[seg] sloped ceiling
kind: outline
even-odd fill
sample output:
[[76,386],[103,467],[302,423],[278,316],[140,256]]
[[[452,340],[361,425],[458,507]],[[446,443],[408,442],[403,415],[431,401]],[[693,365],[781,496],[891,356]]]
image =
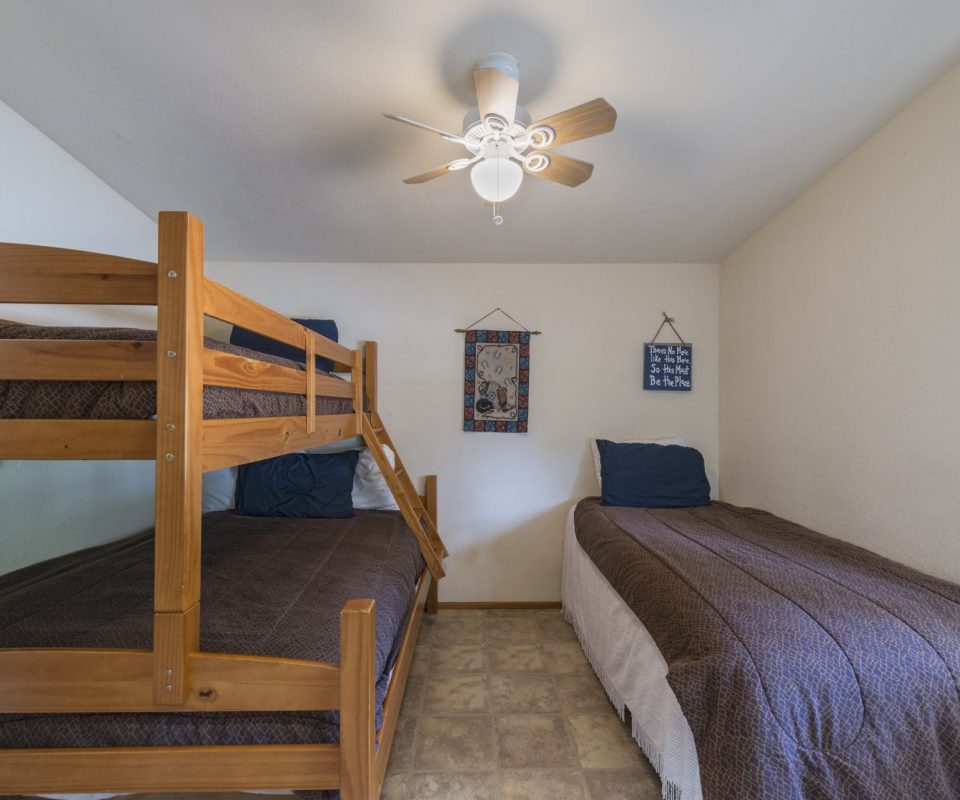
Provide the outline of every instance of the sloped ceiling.
[[[515,3],[437,0],[410,2],[272,0],[0,0],[0,97],[146,213],[186,208],[205,220],[208,258],[224,260],[375,262],[588,262],[717,261],[896,113],[960,57],[960,2],[932,0],[609,0]],[[563,148],[564,153],[596,163],[594,178],[576,190],[527,177],[517,197],[502,207],[506,222],[497,228],[462,172],[415,187],[400,180],[461,155],[462,148],[380,116],[389,110],[456,131],[472,100],[471,71],[474,61],[493,48],[511,51],[521,63],[520,101],[538,118],[602,95],[620,112],[614,133]]]

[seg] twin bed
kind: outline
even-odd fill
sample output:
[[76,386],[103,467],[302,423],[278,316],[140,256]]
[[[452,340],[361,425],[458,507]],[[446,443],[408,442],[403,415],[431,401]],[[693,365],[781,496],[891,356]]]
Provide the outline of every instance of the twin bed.
[[[377,410],[375,343],[353,351],[204,277],[202,224],[186,213],[160,214],[158,263],[41,247],[0,244],[0,302],[157,305],[157,331],[40,328],[0,322],[0,459],[150,459],[156,461],[156,528],[151,532],[28,567],[0,578],[0,795],[245,790],[339,791],[342,800],[375,800],[380,792],[422,613],[434,604],[446,551],[436,529],[436,478],[429,478],[421,497],[399,458],[390,464],[382,447],[391,444]],[[399,512],[361,511],[349,519],[245,517],[228,511],[201,514],[202,474],[362,435],[399,505]],[[302,364],[203,339],[204,314],[302,351]],[[317,357],[328,359],[337,375],[313,368]]]
[[878,800],[960,798],[960,588],[762,512],[715,502],[701,507],[652,509],[607,506],[590,497],[572,509],[565,541],[563,593],[565,611],[611,698],[622,714],[629,710],[635,737],[661,775],[665,799]]

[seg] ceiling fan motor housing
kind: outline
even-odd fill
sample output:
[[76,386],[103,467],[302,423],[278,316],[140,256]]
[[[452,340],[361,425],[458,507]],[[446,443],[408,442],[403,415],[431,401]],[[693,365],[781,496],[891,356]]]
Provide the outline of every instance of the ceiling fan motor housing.
[[477,62],[476,69],[497,69],[515,80],[519,82],[519,65],[517,59],[511,54],[501,51],[495,51],[486,55]]
[[[478,107],[474,106],[464,115],[462,129],[465,136],[473,127],[478,125],[481,121]],[[531,124],[532,120],[531,114],[522,106],[517,105],[515,112],[515,125],[525,128]]]

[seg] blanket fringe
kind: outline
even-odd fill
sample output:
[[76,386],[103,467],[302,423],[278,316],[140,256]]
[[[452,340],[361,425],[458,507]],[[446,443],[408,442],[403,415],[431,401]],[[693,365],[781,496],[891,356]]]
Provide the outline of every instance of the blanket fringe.
[[[565,605],[562,609],[563,617],[573,628],[586,657],[622,721],[625,721],[627,705],[602,667],[600,661],[583,635],[577,619]],[[680,787],[662,778],[662,756],[651,740],[639,724],[635,715],[631,713],[631,734],[661,779],[662,789],[662,800],[682,800]]]

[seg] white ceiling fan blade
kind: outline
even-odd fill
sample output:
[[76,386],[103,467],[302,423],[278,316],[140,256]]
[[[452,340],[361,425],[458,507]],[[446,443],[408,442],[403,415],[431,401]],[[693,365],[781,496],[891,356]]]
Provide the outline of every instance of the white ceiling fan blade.
[[484,120],[492,114],[505,120],[507,130],[513,125],[515,116],[519,85],[519,81],[496,68],[481,68],[474,71],[475,83],[480,119]]
[[384,113],[383,117],[435,133],[452,142],[461,144],[465,142],[462,137],[423,123],[398,115]]

